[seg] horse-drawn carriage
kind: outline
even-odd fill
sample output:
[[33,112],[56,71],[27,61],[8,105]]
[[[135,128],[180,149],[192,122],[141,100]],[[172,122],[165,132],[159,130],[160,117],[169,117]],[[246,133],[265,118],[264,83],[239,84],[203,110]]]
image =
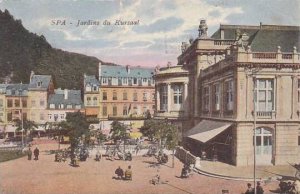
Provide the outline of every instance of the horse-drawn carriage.
[[[279,184],[279,186],[281,193],[290,194],[300,194],[300,163],[298,164],[289,164],[296,169],[295,177],[296,178],[288,181],[281,180]],[[292,182],[293,180],[293,184]]]

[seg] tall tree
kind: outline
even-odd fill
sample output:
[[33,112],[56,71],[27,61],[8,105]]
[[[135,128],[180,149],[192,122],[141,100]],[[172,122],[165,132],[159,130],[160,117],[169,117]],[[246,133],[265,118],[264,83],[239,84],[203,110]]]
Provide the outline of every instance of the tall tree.
[[128,138],[127,130],[127,126],[124,124],[120,122],[115,120],[115,121],[112,122],[111,126],[110,135],[111,133],[111,138],[116,142],[118,140],[124,140],[127,136]]

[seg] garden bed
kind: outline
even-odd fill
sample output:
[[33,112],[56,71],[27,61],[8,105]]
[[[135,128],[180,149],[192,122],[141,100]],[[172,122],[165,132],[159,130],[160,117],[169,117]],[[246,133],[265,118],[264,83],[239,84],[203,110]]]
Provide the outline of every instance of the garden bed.
[[26,153],[22,153],[22,151],[20,150],[0,150],[0,162],[3,162],[19,158],[23,157],[27,154]]

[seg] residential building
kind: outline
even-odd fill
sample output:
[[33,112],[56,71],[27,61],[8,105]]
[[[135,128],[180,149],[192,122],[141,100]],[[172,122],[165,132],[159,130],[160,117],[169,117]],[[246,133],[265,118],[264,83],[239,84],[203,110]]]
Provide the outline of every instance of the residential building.
[[44,124],[47,120],[46,109],[47,111],[47,104],[49,95],[54,93],[54,86],[52,78],[50,75],[35,75],[33,71],[32,70],[30,77],[30,82],[28,88],[28,104],[30,108],[30,114],[28,115],[28,119],[38,124]]
[[84,94],[84,105],[87,118],[91,121],[98,122],[99,117],[100,101],[99,85],[100,85],[98,80],[95,76],[85,75],[84,76],[84,86],[83,90]]
[[178,65],[189,72],[188,94],[190,105],[190,125],[182,126],[185,133],[184,146],[199,155],[205,151],[209,157],[240,166],[253,165],[255,152],[257,165],[278,165],[298,162],[300,158],[300,131],[299,113],[300,57],[297,50],[300,46],[299,42],[300,26],[261,25],[257,26],[233,25],[222,25],[210,38],[207,34],[207,26],[205,21],[201,21],[199,28],[199,37],[189,43],[182,43],[182,53],[178,58]]
[[129,118],[145,118],[147,112],[153,115],[155,102],[154,89],[153,70],[146,68],[125,66],[115,66],[99,65],[100,96],[100,119],[103,120],[118,118],[124,119]]
[[55,91],[54,89],[54,94],[50,94],[49,99],[47,105],[47,111],[44,112],[47,113],[45,120],[49,123],[61,122],[66,120],[67,113],[76,112],[80,111],[80,112],[84,114],[85,113],[84,106],[84,105],[81,98],[81,92],[80,90],[56,89]]
[[16,130],[15,121],[16,119],[23,120],[27,120],[28,118],[29,109],[28,104],[28,84],[24,84],[20,83],[21,84],[7,84],[4,88],[3,86],[2,90],[5,94],[5,98],[1,95],[4,102],[3,109],[4,118],[3,122],[5,125],[5,131],[8,136],[15,136],[16,134]]

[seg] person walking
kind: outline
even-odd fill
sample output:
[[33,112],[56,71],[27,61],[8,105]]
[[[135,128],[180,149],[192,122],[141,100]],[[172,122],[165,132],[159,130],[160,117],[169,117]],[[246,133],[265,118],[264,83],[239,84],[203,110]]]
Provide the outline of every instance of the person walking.
[[30,147],[29,146],[28,154],[27,152],[28,160],[30,160],[32,159],[32,151]]
[[264,192],[263,187],[262,187],[260,182],[257,182],[256,191],[257,194],[263,194]]
[[34,151],[34,156],[35,156],[34,160],[38,160],[39,158],[38,159],[39,155],[39,149],[36,147]]
[[246,194],[254,194],[254,188],[252,188],[252,186],[249,182],[247,185],[247,189],[245,193]]

